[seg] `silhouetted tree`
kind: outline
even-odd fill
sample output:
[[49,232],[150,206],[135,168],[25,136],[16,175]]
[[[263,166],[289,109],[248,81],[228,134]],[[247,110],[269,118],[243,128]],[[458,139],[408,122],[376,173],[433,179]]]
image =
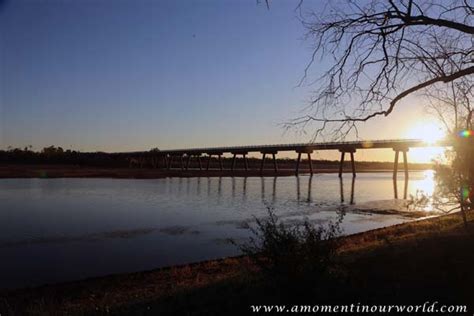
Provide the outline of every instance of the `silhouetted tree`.
[[[308,31],[307,38],[315,44],[312,57],[306,68],[301,84],[309,83],[316,88],[309,107],[304,115],[289,122],[288,126],[305,126],[311,123],[317,123],[315,137],[326,131],[330,131],[335,138],[342,138],[352,131],[357,132],[357,123],[367,121],[375,117],[390,115],[401,100],[412,94],[430,89],[448,89],[450,83],[472,76],[474,72],[473,26],[474,14],[474,3],[469,0],[442,0],[418,1],[414,0],[364,1],[347,1],[329,1],[322,12],[301,13],[302,22]],[[322,76],[313,81],[309,74],[318,56],[332,58],[332,64]]]

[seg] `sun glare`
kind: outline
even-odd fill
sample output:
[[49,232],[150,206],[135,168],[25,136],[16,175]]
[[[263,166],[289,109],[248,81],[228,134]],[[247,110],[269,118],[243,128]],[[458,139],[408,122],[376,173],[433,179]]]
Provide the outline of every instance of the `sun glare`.
[[445,133],[441,127],[437,124],[433,122],[419,122],[412,128],[407,132],[407,138],[420,139],[424,141],[429,144],[434,144],[438,141],[442,140],[445,136]]
[[[430,121],[426,121],[422,122],[418,122],[410,129],[406,132],[405,137],[412,139],[421,139],[429,145],[433,145],[437,142],[445,138],[446,135],[444,131],[439,125],[434,122]],[[413,162],[424,163],[428,163],[434,160],[441,162],[445,161],[444,160],[444,148],[440,147],[427,147],[423,148],[416,148],[410,149],[410,158]]]

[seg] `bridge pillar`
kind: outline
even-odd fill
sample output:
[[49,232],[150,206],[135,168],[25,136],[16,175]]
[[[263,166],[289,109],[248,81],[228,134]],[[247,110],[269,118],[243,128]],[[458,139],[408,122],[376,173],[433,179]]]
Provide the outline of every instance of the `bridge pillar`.
[[309,163],[310,173],[313,174],[313,169],[312,165],[311,154],[313,151],[313,149],[309,148],[300,148],[295,151],[298,153],[298,156],[296,170],[296,175],[300,174],[299,173],[299,169],[301,161],[301,155],[303,154],[307,154],[308,156]]
[[233,156],[232,162],[232,166],[231,170],[233,171],[235,170],[236,160],[237,155],[242,155],[243,157],[244,162],[245,170],[248,170],[248,163],[247,158],[248,152],[246,151],[239,151],[237,152],[232,152]]
[[[345,155],[345,152],[343,151],[341,151],[341,155],[339,168],[339,172],[338,174],[339,178],[342,178],[343,167]],[[343,200],[342,201],[343,203]]]
[[262,157],[261,165],[260,170],[262,174],[264,169],[265,163],[266,153],[264,152],[263,151],[262,156]]
[[184,154],[182,154],[181,157],[180,161],[181,159],[181,170],[183,171],[185,166],[184,165]]
[[206,170],[209,170],[210,166],[211,158],[212,158],[212,154],[208,154],[208,156]]
[[199,154],[198,157],[199,170],[202,170],[202,167],[201,154]]
[[354,156],[354,152],[350,152],[351,162],[352,172],[354,179],[356,176],[355,161]]
[[[394,181],[396,181],[397,177],[398,169],[399,151],[394,149],[395,153],[394,165],[393,176]],[[396,198],[398,198],[397,196]]]
[[163,169],[166,169],[167,165],[167,155],[163,155],[162,158],[163,165]]
[[276,174],[278,171],[278,167],[276,157],[276,153],[272,153],[273,160],[274,166],[274,170]]
[[299,169],[301,158],[301,154],[299,151],[298,155],[296,167],[296,171],[295,172],[297,177],[299,174]]
[[218,159],[220,167],[221,172],[223,169],[222,154],[218,154]]
[[405,147],[394,147],[393,149],[395,152],[394,168],[393,173],[393,179],[396,180],[397,178],[398,170],[399,158],[399,154],[401,151],[403,155],[404,171],[405,179],[408,179],[409,176],[408,171],[408,162],[407,153],[409,150],[409,148],[404,146]]
[[273,165],[275,173],[277,173],[278,169],[276,158],[277,151],[271,150],[264,150],[266,151],[261,151],[262,155],[262,159],[260,171],[263,172],[264,170],[266,158],[267,153],[268,154],[272,154],[273,161]]
[[405,179],[408,179],[408,166],[407,151],[403,151],[404,164],[405,174]]
[[170,170],[171,168],[173,157],[173,155],[170,155],[168,160],[168,164],[167,169]]
[[313,168],[312,164],[311,153],[308,152],[307,155],[308,155],[308,159],[310,171],[310,174],[313,175]]
[[190,169],[189,168],[189,167],[191,159],[191,155],[189,154],[187,155],[186,170]]
[[233,156],[231,170],[234,171],[236,162],[236,155],[234,152]]
[[340,179],[340,195],[341,203],[344,203],[344,191],[343,180],[341,176]]
[[341,178],[342,177],[344,160],[346,152],[350,154],[351,161],[351,165],[352,173],[353,177],[356,177],[356,173],[355,164],[354,154],[356,151],[356,149],[354,148],[344,148],[339,150],[341,153],[341,157],[340,161],[339,170],[338,176]]

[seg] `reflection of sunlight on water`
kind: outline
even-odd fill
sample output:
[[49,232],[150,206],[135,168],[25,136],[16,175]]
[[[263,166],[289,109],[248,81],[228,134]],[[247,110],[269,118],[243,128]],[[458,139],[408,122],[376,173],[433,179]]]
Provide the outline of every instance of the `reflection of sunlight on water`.
[[423,178],[415,183],[414,184],[415,193],[412,197],[413,202],[416,202],[415,207],[416,207],[425,211],[433,211],[433,196],[435,192],[436,184],[434,177],[434,170],[427,170],[423,172]]
[[432,196],[434,193],[435,188],[434,171],[432,170],[427,170],[423,172],[423,180],[422,180],[416,184],[418,190],[422,190],[426,195]]

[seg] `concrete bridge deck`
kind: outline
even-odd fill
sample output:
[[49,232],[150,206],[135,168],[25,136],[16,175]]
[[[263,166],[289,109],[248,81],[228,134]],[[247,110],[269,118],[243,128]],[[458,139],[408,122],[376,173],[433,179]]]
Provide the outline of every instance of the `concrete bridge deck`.
[[278,171],[276,156],[279,152],[296,152],[298,155],[295,173],[298,174],[301,160],[303,154],[307,155],[311,175],[313,171],[311,155],[314,151],[333,150],[338,150],[341,154],[339,169],[339,177],[341,177],[343,172],[343,166],[346,152],[350,155],[351,163],[351,170],[354,177],[356,176],[355,163],[355,154],[357,150],[368,149],[385,149],[389,148],[393,149],[395,153],[394,166],[394,178],[398,171],[398,164],[399,154],[402,153],[404,160],[405,177],[408,177],[407,154],[410,148],[421,147],[443,147],[450,146],[449,142],[445,141],[441,141],[434,143],[428,143],[420,139],[395,139],[393,140],[375,140],[332,142],[308,143],[284,144],[240,146],[211,147],[197,148],[178,149],[155,151],[139,152],[119,153],[119,155],[125,155],[129,160],[131,164],[142,166],[147,162],[156,168],[160,167],[170,169],[174,160],[179,157],[180,167],[183,170],[188,169],[192,158],[198,159],[199,165],[199,169],[203,169],[201,158],[203,154],[207,156],[207,161],[206,170],[209,170],[213,156],[218,157],[219,169],[223,171],[222,155],[227,154],[233,155],[231,171],[235,169],[236,161],[237,156],[242,156],[245,166],[245,170],[248,170],[247,154],[252,153],[258,153],[262,154],[260,170],[263,171],[265,167],[266,155],[272,155],[273,161],[273,170]]
[[330,150],[359,149],[396,148],[429,147],[446,146],[445,142],[439,142],[434,144],[430,144],[420,139],[397,139],[393,140],[373,140],[357,141],[335,142],[306,143],[286,144],[259,145],[239,146],[212,147],[164,150],[160,151],[161,154],[175,155],[186,154],[201,154],[216,153],[267,152],[295,151],[297,152],[301,151]]

